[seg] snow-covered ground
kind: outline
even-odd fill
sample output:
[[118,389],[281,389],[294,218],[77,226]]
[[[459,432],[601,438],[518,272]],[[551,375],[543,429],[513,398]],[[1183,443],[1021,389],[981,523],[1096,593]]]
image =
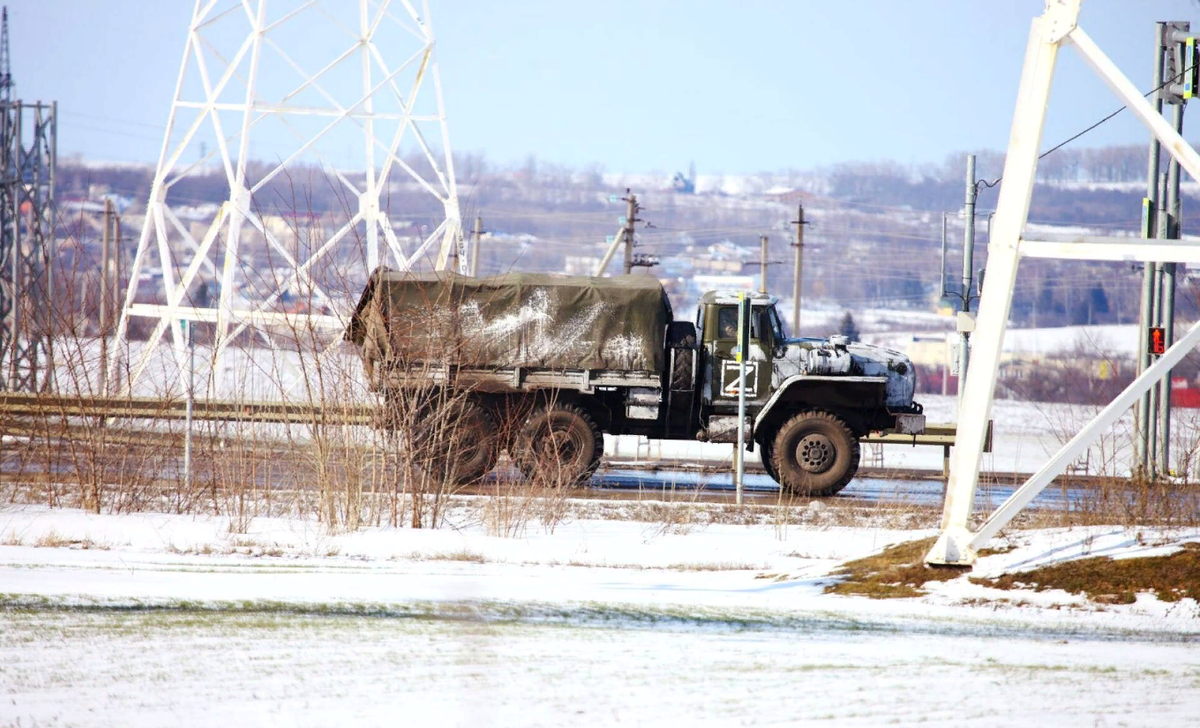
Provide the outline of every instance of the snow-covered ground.
[[[932,585],[924,598],[881,601],[823,593],[837,564],[931,532],[837,526],[819,513],[804,526],[750,525],[665,526],[656,522],[580,519],[502,539],[463,512],[448,529],[369,529],[332,536],[309,521],[258,518],[240,535],[222,518],[154,514],[101,516],[32,506],[6,506],[0,517],[0,725],[604,725],[779,724],[821,720],[834,725],[1200,725],[1200,608],[1193,599],[1170,604],[1142,595],[1134,605],[1095,605],[1063,592],[1009,592],[973,585],[965,576]],[[1089,554],[1136,555],[1169,552],[1200,532],[1090,528],[1009,533],[1009,552],[980,559],[975,576],[1029,568]]]

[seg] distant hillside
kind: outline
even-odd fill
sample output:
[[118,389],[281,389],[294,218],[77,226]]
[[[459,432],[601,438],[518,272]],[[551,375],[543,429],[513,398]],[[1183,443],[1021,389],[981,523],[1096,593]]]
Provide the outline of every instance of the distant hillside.
[[[757,274],[759,236],[771,237],[770,289],[790,297],[793,226],[797,202],[806,207],[804,290],[807,301],[842,310],[893,309],[934,310],[940,295],[940,246],[943,212],[949,213],[948,289],[952,295],[960,288],[964,154],[950,155],[943,164],[911,167],[892,162],[850,163],[814,170],[788,170],[740,177],[715,175],[694,179],[696,194],[675,192],[671,174],[627,175],[608,173],[599,166],[575,169],[529,159],[519,167],[498,167],[479,154],[462,154],[455,161],[465,220],[481,214],[488,234],[481,247],[482,273],[516,269],[591,272],[624,212],[624,202],[612,201],[629,187],[645,207],[636,252],[658,256],[660,263],[652,272],[671,283],[678,296],[687,296],[697,276]],[[1062,149],[1042,161],[1030,215],[1033,222],[1105,233],[1135,232],[1140,221],[1146,148],[1122,146],[1093,149]],[[1013,320],[1024,326],[1120,324],[1136,320],[1142,275],[1129,264],[1025,262],[1013,307]],[[149,193],[153,172],[150,167],[104,167],[63,159],[58,170],[58,199],[83,201],[114,193],[133,201],[127,214],[137,217]],[[275,179],[256,200],[264,213],[314,210],[332,219],[357,209],[325,170],[306,167]],[[386,197],[389,214],[416,227],[442,214],[437,202],[397,176]],[[216,170],[174,184],[167,202],[188,206],[223,201],[228,193],[223,174]],[[999,186],[979,190],[975,268],[986,267],[987,217],[995,202]],[[1003,155],[979,151],[978,178],[992,182],[1001,172]],[[1182,271],[1178,306],[1182,316],[1196,316],[1197,291]],[[1198,184],[1185,184],[1185,210],[1196,204]],[[91,242],[92,231],[81,227],[77,233]],[[249,179],[262,172],[259,165],[251,165]]]

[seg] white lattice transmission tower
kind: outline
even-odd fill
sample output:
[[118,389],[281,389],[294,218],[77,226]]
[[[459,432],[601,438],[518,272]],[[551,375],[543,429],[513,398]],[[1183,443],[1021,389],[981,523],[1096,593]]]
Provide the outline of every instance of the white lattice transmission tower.
[[[180,370],[184,367],[187,325],[204,331],[214,366],[231,343],[251,339],[274,348],[290,332],[323,330],[333,342],[369,272],[382,263],[401,270],[419,267],[468,271],[447,125],[427,1],[419,13],[410,0],[196,0],[159,158],[119,320],[117,356],[127,356],[122,391],[130,391],[166,339]],[[129,348],[129,339],[142,337],[150,329],[147,345]]]

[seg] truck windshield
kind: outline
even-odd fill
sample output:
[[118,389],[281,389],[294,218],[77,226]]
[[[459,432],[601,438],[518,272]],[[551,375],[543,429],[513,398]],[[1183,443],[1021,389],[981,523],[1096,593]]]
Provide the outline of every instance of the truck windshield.
[[784,328],[775,306],[769,306],[767,312],[769,325],[772,331],[774,340],[781,344],[786,338]]

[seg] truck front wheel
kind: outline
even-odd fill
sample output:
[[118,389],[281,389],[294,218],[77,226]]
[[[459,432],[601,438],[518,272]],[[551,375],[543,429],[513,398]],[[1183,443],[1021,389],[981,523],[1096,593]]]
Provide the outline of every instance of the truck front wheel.
[[539,408],[532,413],[518,432],[512,453],[519,468],[532,483],[573,486],[587,482],[598,467],[603,453],[603,439],[599,428],[586,411],[576,405],[551,403]]
[[831,413],[815,410],[800,413],[787,420],[776,434],[770,452],[774,473],[782,488],[796,495],[814,497],[830,496],[844,488],[856,474],[860,458],[859,441],[843,421]]
[[778,483],[780,482],[779,475],[775,468],[774,459],[772,451],[773,445],[773,440],[769,440],[759,444],[759,450],[761,462],[766,473],[774,480]]

